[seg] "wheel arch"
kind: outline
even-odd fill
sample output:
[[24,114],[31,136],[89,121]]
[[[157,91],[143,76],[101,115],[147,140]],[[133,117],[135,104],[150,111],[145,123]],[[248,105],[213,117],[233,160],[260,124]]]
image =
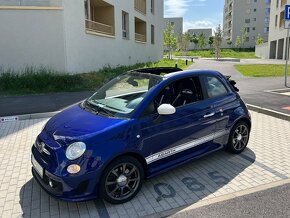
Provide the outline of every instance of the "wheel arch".
[[102,173],[103,174],[105,169],[109,166],[109,164],[113,162],[115,160],[121,157],[126,156],[130,156],[134,158],[140,162],[143,168],[144,172],[144,175],[146,179],[148,175],[148,165],[145,159],[142,155],[137,153],[138,152],[125,152],[127,153],[122,153],[117,155],[108,161],[103,168]]

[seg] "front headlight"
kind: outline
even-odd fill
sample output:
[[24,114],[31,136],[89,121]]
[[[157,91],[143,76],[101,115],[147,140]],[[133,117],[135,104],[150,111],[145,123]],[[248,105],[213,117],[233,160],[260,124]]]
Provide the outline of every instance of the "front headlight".
[[86,150],[86,144],[82,142],[76,142],[72,144],[66,149],[66,157],[70,160],[74,160],[82,156]]

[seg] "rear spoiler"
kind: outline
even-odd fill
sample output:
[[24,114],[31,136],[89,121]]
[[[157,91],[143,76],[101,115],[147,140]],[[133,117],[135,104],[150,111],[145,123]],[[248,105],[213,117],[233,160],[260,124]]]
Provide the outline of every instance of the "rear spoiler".
[[225,76],[225,77],[229,82],[234,89],[235,91],[239,92],[239,89],[234,85],[236,85],[236,81],[235,81],[231,79],[230,80],[231,76]]

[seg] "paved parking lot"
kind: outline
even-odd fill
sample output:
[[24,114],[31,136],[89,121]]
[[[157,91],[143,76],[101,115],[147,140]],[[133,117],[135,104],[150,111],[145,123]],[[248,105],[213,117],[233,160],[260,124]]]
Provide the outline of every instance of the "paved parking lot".
[[4,123],[0,123],[0,217],[118,217],[139,217],[146,216],[172,209],[191,205],[195,203],[259,186],[290,178],[290,122],[252,112],[253,122],[252,134],[248,147],[242,155],[232,155],[221,151],[172,170],[167,173],[146,181],[140,193],[134,200],[122,205],[111,205],[98,200],[79,203],[70,203],[58,201],[46,194],[32,178],[30,159],[30,150],[31,146],[47,119],[38,119]]

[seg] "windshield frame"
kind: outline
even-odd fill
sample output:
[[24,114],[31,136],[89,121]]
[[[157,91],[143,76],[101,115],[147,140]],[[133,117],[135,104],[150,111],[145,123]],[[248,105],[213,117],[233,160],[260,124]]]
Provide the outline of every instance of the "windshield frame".
[[[134,70],[132,71],[126,72],[117,76],[108,82],[106,83],[101,87],[92,95],[88,98],[82,103],[82,107],[85,108],[87,103],[91,105],[90,106],[91,108],[92,105],[96,107],[93,110],[90,108],[86,108],[90,111],[96,114],[97,115],[118,119],[131,119],[136,110],[138,110],[138,109],[144,100],[149,96],[151,91],[161,83],[164,79],[164,77],[157,75],[135,71]],[[117,112],[110,110],[107,108],[101,107],[97,105],[92,102],[92,98],[99,94],[100,93],[105,92],[115,85],[117,82],[123,80],[119,78],[124,78],[127,76],[135,76],[133,75],[137,76],[144,77],[144,79],[149,79],[154,78],[156,82],[155,83],[152,87],[148,87],[148,91],[143,94],[145,94],[144,98],[140,101],[132,111],[128,113]],[[103,100],[107,98],[104,98],[100,100]],[[117,96],[113,96],[113,97],[117,97],[118,95]]]

